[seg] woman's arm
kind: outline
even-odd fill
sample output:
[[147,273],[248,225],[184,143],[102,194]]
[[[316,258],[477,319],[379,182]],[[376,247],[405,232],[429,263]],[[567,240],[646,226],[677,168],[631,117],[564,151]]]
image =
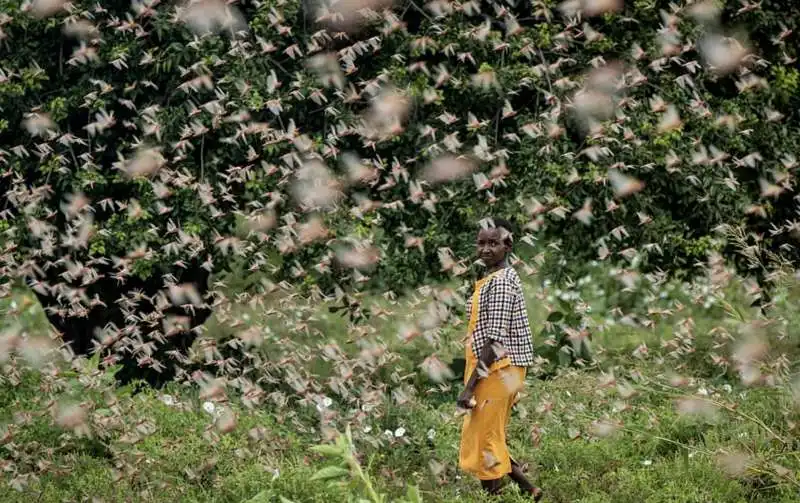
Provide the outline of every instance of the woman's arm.
[[477,385],[480,378],[488,374],[488,370],[491,365],[496,360],[493,344],[487,342],[482,349],[476,369],[472,373],[464,389],[458,399],[457,404],[460,408],[469,409],[474,406],[471,402]]

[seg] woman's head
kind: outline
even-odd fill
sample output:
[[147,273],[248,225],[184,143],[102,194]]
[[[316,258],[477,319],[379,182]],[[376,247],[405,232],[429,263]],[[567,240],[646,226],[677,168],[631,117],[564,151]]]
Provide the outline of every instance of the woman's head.
[[476,249],[478,257],[485,265],[487,269],[492,270],[504,266],[507,254],[512,251],[513,241],[513,229],[511,223],[504,219],[496,218],[489,218],[482,221],[477,234]]

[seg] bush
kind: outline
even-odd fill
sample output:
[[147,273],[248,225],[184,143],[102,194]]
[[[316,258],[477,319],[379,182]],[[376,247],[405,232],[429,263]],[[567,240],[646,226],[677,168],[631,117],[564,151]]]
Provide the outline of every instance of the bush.
[[[476,220],[491,213],[516,218],[540,247],[521,251],[522,258],[557,245],[558,252],[538,256],[557,279],[578,271],[599,253],[610,260],[676,273],[691,268],[714,249],[741,256],[714,232],[722,225],[761,233],[776,226],[783,229],[750,243],[763,252],[755,259],[740,259],[740,266],[765,279],[771,260],[797,260],[791,229],[781,227],[793,214],[791,159],[798,149],[796,34],[772,43],[780,24],[797,25],[797,6],[786,2],[777,15],[766,7],[738,14],[731,4],[718,23],[695,23],[686,7],[669,15],[667,2],[628,1],[624,11],[571,22],[541,0],[498,10],[481,2],[481,12],[459,3],[446,18],[432,9],[402,8],[346,38],[320,29],[308,3],[242,2],[229,8],[211,0],[184,11],[167,4],[77,1],[50,13],[37,11],[46,4],[1,0],[3,43],[15,48],[1,59],[0,98],[4,172],[0,184],[7,201],[2,211],[3,278],[25,278],[46,308],[49,319],[79,354],[91,350],[95,336],[108,351],[125,354],[123,376],[161,380],[191,344],[217,297],[208,277],[238,267],[271,274],[256,287],[300,281],[299,292],[318,296],[357,286],[396,290],[446,276],[460,267],[435,267],[447,247],[456,263],[468,268]],[[698,64],[697,42],[708,34],[730,31],[739,22],[752,36],[757,56],[748,60],[747,69],[720,77]],[[446,153],[468,155],[480,165],[473,177],[440,186],[422,181],[428,162]],[[591,85],[616,85],[609,107],[591,122],[581,118],[597,104],[574,95],[587,82],[586,71],[597,66],[611,71]],[[353,261],[336,254],[339,247],[373,245],[382,257],[374,270],[353,271]],[[225,8],[236,9],[238,25],[198,36],[174,19],[197,24],[226,22]],[[570,218],[590,200],[594,203],[594,220]],[[371,262],[369,251],[356,252],[355,262]],[[678,52],[664,57],[661,40]],[[671,105],[681,120],[668,120]],[[351,179],[367,172],[367,184]],[[615,78],[613,60],[623,64]]]

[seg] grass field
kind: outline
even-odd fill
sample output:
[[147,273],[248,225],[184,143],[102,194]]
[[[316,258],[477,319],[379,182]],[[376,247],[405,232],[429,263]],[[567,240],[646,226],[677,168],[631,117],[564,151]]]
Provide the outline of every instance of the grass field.
[[[240,300],[222,308],[208,324],[207,337],[258,332],[261,346],[248,352],[246,372],[232,373],[225,385],[194,386],[173,384],[164,389],[131,395],[128,389],[113,389],[109,375],[93,369],[91,361],[72,366],[41,362],[35,371],[23,356],[5,357],[0,393],[0,466],[6,486],[0,500],[10,502],[115,501],[314,502],[415,500],[408,488],[416,487],[425,502],[486,502],[476,482],[459,474],[456,464],[460,423],[453,402],[460,388],[456,378],[434,383],[435,373],[421,363],[434,352],[445,363],[460,355],[464,326],[449,321],[406,342],[407,326],[425,318],[435,288],[414,293],[418,303],[367,297],[363,302],[374,307],[371,322],[355,330],[323,303],[265,308]],[[667,284],[655,286],[644,281],[627,293],[599,273],[564,291],[530,280],[526,285],[531,320],[539,347],[548,312],[560,306],[582,312],[598,362],[541,379],[545,364],[530,374],[525,393],[508,427],[512,453],[530,465],[530,474],[546,492],[545,502],[799,502],[797,423],[800,418],[793,372],[798,350],[797,310],[800,295],[791,282],[779,288],[767,317],[752,307],[737,280],[727,286]],[[5,333],[13,329],[25,337],[48,330],[39,306],[21,290],[3,303]],[[350,425],[358,467],[320,469],[339,463],[331,448],[316,452],[314,445],[329,444]],[[525,501],[511,486],[497,501]]]

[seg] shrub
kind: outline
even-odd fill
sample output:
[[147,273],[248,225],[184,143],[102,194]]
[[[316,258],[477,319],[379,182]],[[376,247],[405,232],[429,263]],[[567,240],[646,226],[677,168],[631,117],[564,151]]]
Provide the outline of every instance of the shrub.
[[[575,272],[596,255],[674,273],[691,268],[713,250],[740,255],[714,233],[722,225],[770,235],[751,239],[764,256],[739,262],[763,280],[773,259],[797,260],[792,231],[783,225],[794,213],[790,172],[798,140],[796,35],[772,42],[780,23],[795,27],[799,9],[791,1],[740,13],[731,3],[717,22],[695,23],[686,5],[673,12],[666,2],[627,2],[624,11],[573,21],[553,10],[553,3],[536,0],[496,11],[486,3],[452,4],[449,15],[401,7],[347,37],[320,29],[310,5],[300,2],[244,2],[228,7],[211,0],[190,7],[140,2],[23,3],[19,0],[1,0],[3,44],[15,48],[0,60],[2,171],[0,188],[7,198],[1,214],[4,278],[25,278],[46,308],[49,319],[79,354],[90,351],[97,336],[105,349],[124,354],[123,379],[143,374],[151,381],[168,378],[217,298],[209,277],[243,265],[249,271],[271,272],[265,286],[301,281],[299,292],[316,295],[365,286],[393,290],[446,276],[460,267],[432,267],[449,247],[455,263],[468,267],[474,221],[490,213],[514,217],[527,228],[525,240],[558,247],[544,267],[555,276]],[[744,69],[720,77],[699,63],[698,42],[731,28],[741,22],[757,50]],[[480,164],[475,176],[441,186],[423,181],[426,164],[443,154],[466,155]],[[372,244],[382,258],[372,271],[343,258],[338,247]],[[609,100],[609,110],[597,110],[574,92],[587,84],[602,87],[598,101]],[[175,20],[218,27],[220,32],[197,35]],[[592,200],[594,220],[570,218]],[[371,263],[371,252],[355,251],[357,262]],[[587,70],[596,67],[610,72],[587,79]]]

